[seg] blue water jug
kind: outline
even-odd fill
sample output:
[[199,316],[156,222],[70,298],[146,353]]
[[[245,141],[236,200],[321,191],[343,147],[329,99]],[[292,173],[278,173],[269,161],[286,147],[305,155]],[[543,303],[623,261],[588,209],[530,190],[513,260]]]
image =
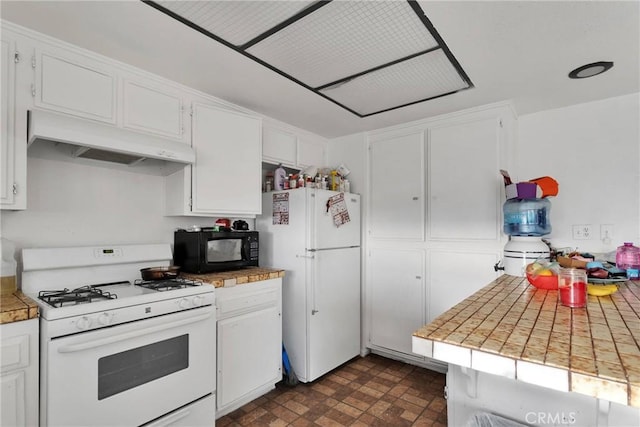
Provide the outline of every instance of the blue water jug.
[[510,199],[505,202],[503,206],[504,225],[503,228],[504,233],[513,236],[542,236],[551,233],[551,225],[549,219],[551,204],[547,198],[537,198],[533,199]]

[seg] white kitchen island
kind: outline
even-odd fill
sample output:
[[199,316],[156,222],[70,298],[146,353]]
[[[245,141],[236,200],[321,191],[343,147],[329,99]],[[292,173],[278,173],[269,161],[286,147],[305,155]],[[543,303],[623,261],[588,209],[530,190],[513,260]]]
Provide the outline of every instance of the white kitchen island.
[[526,425],[625,426],[640,426],[640,283],[624,281],[614,295],[603,297],[589,296],[587,308],[571,309],[558,304],[556,291],[539,290],[529,285],[525,278],[503,275],[413,334],[413,352],[447,363],[448,424],[452,426],[473,425],[473,416],[478,413],[495,414]]

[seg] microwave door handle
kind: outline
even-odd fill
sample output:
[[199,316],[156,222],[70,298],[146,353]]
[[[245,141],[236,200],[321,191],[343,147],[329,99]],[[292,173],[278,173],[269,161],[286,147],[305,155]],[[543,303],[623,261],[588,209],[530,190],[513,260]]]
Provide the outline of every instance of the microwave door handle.
[[116,335],[77,344],[72,344],[61,346],[58,350],[59,353],[71,353],[90,349],[107,345],[128,339],[135,338],[149,334],[166,330],[169,326],[170,328],[179,327],[203,321],[211,317],[212,313],[206,314],[173,322],[169,324],[165,323],[139,330],[135,330],[127,333]]

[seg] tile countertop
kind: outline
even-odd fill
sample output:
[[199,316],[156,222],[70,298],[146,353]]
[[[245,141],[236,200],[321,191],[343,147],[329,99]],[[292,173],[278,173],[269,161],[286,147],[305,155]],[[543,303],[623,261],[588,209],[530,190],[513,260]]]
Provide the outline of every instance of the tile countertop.
[[575,392],[640,408],[640,283],[628,281],[619,284],[619,291],[609,296],[602,297],[588,296],[587,308],[573,309],[561,305],[557,300],[557,291],[538,290],[529,284],[526,278],[503,275],[417,331],[413,335],[413,351],[434,359],[558,390]]
[[285,270],[278,269],[254,267],[247,268],[229,271],[213,273],[202,274],[184,273],[180,273],[180,277],[191,280],[196,280],[211,284],[216,288],[223,287],[229,287],[254,282],[284,277]]
[[12,294],[0,296],[0,324],[5,324],[25,320],[27,320],[38,317],[38,306],[33,300],[26,296],[21,291],[17,291]]

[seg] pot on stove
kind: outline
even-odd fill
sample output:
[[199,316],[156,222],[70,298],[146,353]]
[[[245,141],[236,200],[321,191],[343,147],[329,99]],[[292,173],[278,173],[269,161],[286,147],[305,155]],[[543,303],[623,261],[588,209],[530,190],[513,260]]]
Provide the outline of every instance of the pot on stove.
[[154,267],[144,268],[140,270],[142,279],[145,280],[157,280],[172,279],[177,277],[180,267],[178,266],[162,266],[160,267]]

